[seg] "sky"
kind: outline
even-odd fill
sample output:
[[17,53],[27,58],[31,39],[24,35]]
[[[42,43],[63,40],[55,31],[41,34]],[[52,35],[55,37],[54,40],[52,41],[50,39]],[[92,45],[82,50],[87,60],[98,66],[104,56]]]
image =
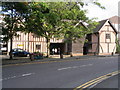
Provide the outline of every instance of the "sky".
[[[117,15],[118,17],[118,3],[120,0],[98,0],[98,2],[100,2],[102,6],[103,6],[107,9],[104,10],[95,5],[94,5],[90,3],[89,2],[88,6],[84,6],[83,8],[88,10],[87,16],[91,18],[97,17],[98,18],[97,21],[98,21],[110,18],[110,17],[115,16]],[[88,2],[92,0],[82,0]],[[39,1],[41,0],[37,0]]]
[[97,17],[98,18],[97,22],[98,21],[110,18],[110,17],[115,16],[117,15],[118,17],[118,3],[120,0],[100,0],[98,1],[102,4],[101,5],[105,7],[107,9],[104,10],[95,5],[91,4],[89,4],[89,5],[84,7],[84,9],[88,9],[88,13],[87,16],[91,18]]

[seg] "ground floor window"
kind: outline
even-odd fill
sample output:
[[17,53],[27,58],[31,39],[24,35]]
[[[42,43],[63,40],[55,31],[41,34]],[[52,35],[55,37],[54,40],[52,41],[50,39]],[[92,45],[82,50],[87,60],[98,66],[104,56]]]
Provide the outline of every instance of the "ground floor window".
[[36,47],[37,50],[40,50],[41,49],[41,45],[39,44],[37,44]]

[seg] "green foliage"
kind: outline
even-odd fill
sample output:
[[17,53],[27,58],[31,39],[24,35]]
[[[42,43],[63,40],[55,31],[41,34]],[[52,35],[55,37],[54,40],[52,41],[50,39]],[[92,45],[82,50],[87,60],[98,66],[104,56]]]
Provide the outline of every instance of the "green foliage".
[[119,40],[116,40],[116,52],[119,53],[120,53],[120,47]]
[[118,45],[116,51],[118,53],[120,53],[120,45]]
[[80,38],[89,32],[90,32],[90,29],[86,28],[86,26],[81,24],[81,23],[85,23],[95,26],[95,21],[91,20],[87,17],[86,16],[86,11],[84,10],[80,10],[79,6],[75,3],[77,2],[68,3],[70,2],[56,2],[44,3],[39,2],[39,3],[34,2],[29,4],[30,10],[28,20],[27,18],[26,23],[28,26],[28,31],[32,32],[40,36],[42,36],[50,39],[54,37],[59,38],[62,36],[66,38],[72,37],[71,38],[71,40],[76,40],[74,39]]
[[[45,37],[46,39],[47,44],[47,48],[49,49],[50,39],[52,38],[56,38],[60,39],[64,38],[65,40],[69,42],[70,41],[74,41],[83,37],[87,34],[91,32],[91,29],[95,27],[96,23],[94,20],[89,19],[86,15],[86,10],[81,10],[79,6],[78,6],[76,2],[45,2],[47,3],[41,2],[33,2],[29,3],[29,8],[28,12],[29,14],[25,21],[26,31],[31,32],[39,36]],[[91,25],[92,26],[88,29],[86,25],[83,24],[86,23],[87,25]],[[80,4],[81,5],[83,5],[82,1]]]
[[101,5],[98,1],[94,1],[93,3],[103,9],[105,9],[105,7]]
[[[78,3],[74,2],[28,2],[17,2],[3,3],[3,11],[9,13],[5,18],[5,26],[3,30],[4,35],[5,35],[9,38],[5,40],[8,40],[14,36],[17,36],[17,31],[23,31],[27,33],[31,32],[39,36],[45,37],[47,42],[47,43],[49,43],[51,38],[64,38],[69,41],[75,41],[76,39],[84,37],[87,34],[91,32],[91,29],[93,29],[97,23],[92,19],[92,20],[87,17],[86,14],[86,10],[81,10],[79,6],[84,6],[84,1],[83,3],[82,1]],[[92,3],[99,6],[101,8],[103,8],[100,3],[96,2],[98,1]],[[85,24],[92,26],[88,28]],[[49,48],[49,44],[48,44],[48,48]]]
[[27,9],[26,5],[25,4],[20,2],[21,3],[16,2],[18,3],[14,2],[5,2],[3,3],[2,4],[2,10],[4,18],[3,23],[2,32],[4,36],[5,34],[5,36],[4,40],[7,41],[12,38],[14,37],[12,36],[18,36],[17,33],[18,31],[22,31],[22,29],[20,28],[24,27],[23,21],[24,17],[26,14],[25,13]]
[[22,31],[23,26],[24,27],[23,23],[24,23],[23,21],[25,16],[27,15],[26,12],[27,8],[25,4],[26,3],[16,2],[3,2],[2,4],[2,8],[3,16],[5,16],[3,22],[2,31],[2,35],[4,35],[4,39],[3,37],[4,42],[8,42],[9,39],[10,41],[10,59],[12,59],[12,44],[13,38],[14,36],[18,36],[17,33],[18,31]]

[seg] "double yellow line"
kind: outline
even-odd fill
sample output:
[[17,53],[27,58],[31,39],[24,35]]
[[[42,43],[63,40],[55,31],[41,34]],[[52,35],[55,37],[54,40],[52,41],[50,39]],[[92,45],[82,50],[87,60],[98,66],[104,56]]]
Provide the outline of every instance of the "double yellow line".
[[116,72],[109,73],[105,75],[101,76],[97,78],[87,82],[75,88],[74,90],[81,90],[85,88],[87,88],[100,82],[110,77],[118,74],[119,72],[120,74],[120,71],[114,71]]

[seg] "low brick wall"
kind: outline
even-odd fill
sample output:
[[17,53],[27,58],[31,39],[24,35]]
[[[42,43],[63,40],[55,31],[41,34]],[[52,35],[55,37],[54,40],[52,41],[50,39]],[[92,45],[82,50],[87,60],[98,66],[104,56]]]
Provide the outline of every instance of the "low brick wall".
[[83,53],[72,53],[73,56],[83,56]]
[[99,53],[99,55],[112,55],[112,53]]

